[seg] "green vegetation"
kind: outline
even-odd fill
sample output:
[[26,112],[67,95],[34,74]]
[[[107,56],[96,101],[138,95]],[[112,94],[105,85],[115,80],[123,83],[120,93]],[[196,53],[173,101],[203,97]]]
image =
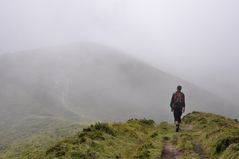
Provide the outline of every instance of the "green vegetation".
[[218,115],[208,113],[196,112],[185,115],[183,119],[182,129],[179,133],[175,133],[174,125],[166,122],[156,123],[152,120],[142,119],[131,119],[124,123],[104,123],[98,122],[93,125],[82,128],[82,126],[75,124],[61,124],[57,125],[56,123],[50,124],[41,131],[24,138],[19,139],[12,144],[5,151],[0,158],[6,159],[11,158],[28,159],[26,158],[37,159],[100,159],[104,158],[117,159],[158,159],[162,158],[162,154],[165,153],[164,149],[165,145],[169,145],[173,147],[177,150],[177,158],[182,159],[197,159],[201,158],[220,159],[239,159],[239,125],[237,121]]
[[0,134],[1,139],[2,149],[0,152],[0,159],[40,159],[40,158],[44,159],[45,151],[51,147],[57,142],[64,139],[68,136],[71,136],[82,130],[85,126],[77,124],[77,123],[70,121],[55,119],[44,118],[40,119],[32,118],[32,119],[19,123],[19,125],[14,127],[10,129],[3,129]]
[[230,159],[238,159],[239,157],[239,125],[237,121],[238,120],[233,120],[222,116],[209,113],[194,112],[185,116],[183,120],[186,125],[190,125],[192,130],[188,131],[188,132],[195,142],[200,143],[201,145],[205,150],[211,158]]
[[47,155],[46,158],[55,158],[53,157],[62,158],[125,158],[156,158],[161,155],[163,145],[162,139],[167,135],[165,129],[170,129],[168,124],[164,123],[157,125],[151,120],[142,119],[140,120],[135,119],[131,119],[124,123],[115,123],[111,124],[103,123],[97,123],[87,128],[83,129],[83,131],[73,137],[60,142],[46,152]]

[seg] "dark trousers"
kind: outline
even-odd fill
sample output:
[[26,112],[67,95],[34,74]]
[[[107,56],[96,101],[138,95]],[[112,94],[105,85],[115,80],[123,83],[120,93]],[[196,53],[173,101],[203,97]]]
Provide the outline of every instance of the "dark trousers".
[[176,122],[181,123],[182,107],[180,106],[175,106],[174,109],[174,121],[178,121]]

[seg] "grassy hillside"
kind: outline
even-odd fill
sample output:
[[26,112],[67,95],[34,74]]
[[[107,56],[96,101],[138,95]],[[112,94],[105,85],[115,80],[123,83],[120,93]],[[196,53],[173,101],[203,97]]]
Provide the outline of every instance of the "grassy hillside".
[[0,136],[1,145],[0,154],[0,159],[5,159],[20,158],[18,159],[26,158],[37,159],[41,157],[39,156],[44,156],[46,150],[53,146],[57,142],[64,139],[68,136],[71,136],[82,130],[84,126],[71,121],[63,120],[59,119],[39,118],[32,118],[19,122],[17,125],[7,129],[1,129]]
[[135,120],[131,119],[125,123],[113,123],[115,124],[97,123],[92,125],[73,137],[60,142],[46,152],[47,155],[46,158],[52,158],[56,157],[61,158],[149,158],[147,157],[155,158],[160,155],[163,147],[162,138],[169,134],[164,133],[170,129],[166,123],[161,123],[160,125],[156,125],[152,120]]
[[205,150],[211,158],[212,158],[234,159],[239,158],[239,124],[237,120],[233,120],[222,116],[209,113],[203,113],[195,112],[185,116],[183,120],[185,124],[191,126],[190,130],[186,131],[193,138],[194,142],[200,143]]
[[[142,119],[131,119],[126,122],[104,123],[99,122],[84,128],[82,131],[69,131],[72,127],[62,129],[64,139],[62,137],[54,141],[49,139],[48,134],[41,133],[35,134],[23,140],[19,140],[14,146],[6,150],[4,158],[28,158],[51,159],[101,159],[105,158],[116,159],[135,159],[133,158],[142,159],[164,159],[176,157],[180,159],[202,159],[206,158],[217,159],[239,159],[239,123],[235,120],[227,118],[222,116],[209,113],[194,112],[186,115],[183,119],[182,129],[179,133],[175,133],[174,127],[175,126],[166,122],[156,123],[152,120]],[[46,138],[46,141],[41,141]]]

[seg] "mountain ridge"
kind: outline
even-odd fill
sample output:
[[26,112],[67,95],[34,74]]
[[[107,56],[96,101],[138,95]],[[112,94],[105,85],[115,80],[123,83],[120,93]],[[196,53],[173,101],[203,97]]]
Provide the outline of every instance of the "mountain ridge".
[[[71,47],[67,47],[48,49],[42,49],[33,51],[11,54],[0,55],[0,129],[5,131],[0,131],[0,139],[1,147],[7,147],[13,143],[16,138],[21,138],[23,134],[27,134],[36,128],[44,127],[41,122],[47,125],[54,120],[60,120],[80,123],[90,123],[98,121],[124,121],[130,118],[145,118],[152,119],[157,122],[163,120],[168,121],[172,120],[172,116],[169,106],[169,102],[172,94],[179,83],[183,86],[183,90],[186,96],[186,111],[189,112],[195,110],[213,112],[237,118],[237,107],[192,84],[162,71],[135,58],[122,53],[114,49],[102,46],[88,44]],[[29,119],[34,122],[29,124]],[[63,125],[59,124],[60,128]]]
[[[87,127],[87,126],[82,127],[78,125],[74,126],[77,129],[63,133],[63,137],[54,142],[45,136],[46,140],[44,142],[40,139],[45,137],[44,135],[34,139],[30,137],[24,145],[24,140],[16,143],[4,152],[0,154],[0,158],[17,158],[48,159],[55,158],[59,159],[68,158],[84,158],[88,159],[115,158],[124,158],[128,159],[137,158],[146,158],[151,159],[159,158],[166,159],[174,157],[182,159],[199,159],[204,158],[219,159],[239,159],[239,125],[238,121],[220,115],[203,112],[193,112],[184,116],[183,118],[180,132],[176,134],[174,125],[163,121],[159,123],[157,123],[150,119],[130,119],[124,122],[97,122]],[[62,129],[63,131],[71,129],[70,126]],[[15,151],[17,147],[21,147],[21,151]],[[50,146],[42,146],[47,144],[49,139]],[[54,134],[44,134],[52,136]]]

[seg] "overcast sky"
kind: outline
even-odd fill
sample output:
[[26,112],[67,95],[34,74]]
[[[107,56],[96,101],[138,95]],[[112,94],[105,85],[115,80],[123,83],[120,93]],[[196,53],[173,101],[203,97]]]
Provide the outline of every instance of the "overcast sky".
[[0,0],[0,53],[14,52],[31,49],[61,45],[84,41],[92,41],[118,48],[132,54],[161,69],[207,89],[220,95],[226,94],[227,98],[237,100],[239,87],[239,0],[231,0],[159,0]]

